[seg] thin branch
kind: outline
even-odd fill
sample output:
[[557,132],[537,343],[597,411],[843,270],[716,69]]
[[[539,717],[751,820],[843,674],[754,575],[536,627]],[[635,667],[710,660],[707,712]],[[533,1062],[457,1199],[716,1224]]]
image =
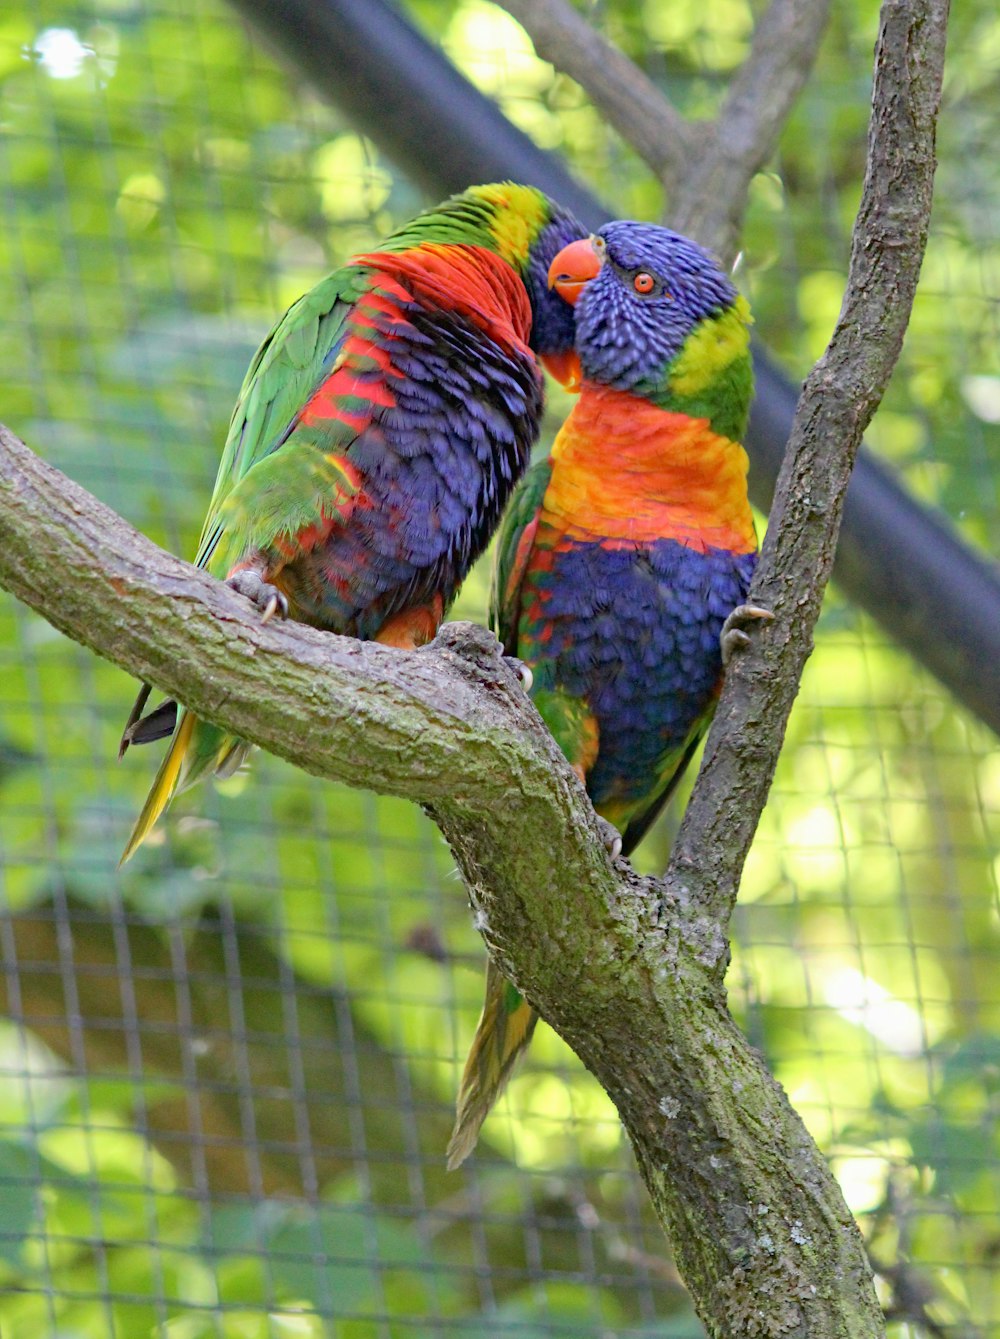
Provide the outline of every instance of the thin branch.
[[764,804],[832,566],[845,492],[861,435],[880,401],[896,362],[910,314],[927,237],[933,188],[935,127],[940,98],[949,0],[884,0],[877,49],[866,177],[853,239],[847,290],[838,322],[827,350],[805,382],[778,485],[751,599],[776,613],[751,650],[731,666],[700,774],[677,839],[668,878],[679,882],[724,925],[735,900],[744,861]]
[[750,53],[735,78],[724,106],[716,122],[688,123],[638,65],[596,31],[564,0],[497,0],[527,30],[539,54],[580,83],[594,103],[663,182],[668,196],[668,220],[670,225],[697,238],[726,261],[733,257],[747,201],[750,180],[771,154],[787,116],[812,67],[829,13],[829,0],[774,0],[756,27]]
[[692,129],[640,67],[594,29],[566,0],[497,0],[519,22],[531,38],[538,55],[581,84],[591,100],[671,191],[686,173],[693,140]]
[[770,157],[791,110],[813,67],[829,14],[829,0],[774,0],[756,26],[750,52],[736,76],[703,153],[691,159],[690,171],[682,177],[670,203],[670,226],[695,235],[727,261],[735,255],[752,179]]

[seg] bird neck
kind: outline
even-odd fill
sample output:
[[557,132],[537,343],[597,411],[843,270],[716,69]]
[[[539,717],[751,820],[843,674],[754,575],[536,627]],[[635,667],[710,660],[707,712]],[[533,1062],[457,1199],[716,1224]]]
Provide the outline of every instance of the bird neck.
[[746,299],[739,295],[727,310],[699,322],[661,376],[642,381],[631,388],[633,393],[651,401],[661,409],[708,420],[713,431],[737,442],[744,436],[753,388],[753,372],[750,354],[750,327],[752,319]]
[[636,395],[585,382],[578,401],[555,441],[551,454],[552,474],[543,505],[551,520],[574,537],[647,544],[668,537],[699,551],[717,547],[741,554],[756,551],[756,538],[747,493],[748,458],[741,444],[714,431],[709,420],[663,409]]

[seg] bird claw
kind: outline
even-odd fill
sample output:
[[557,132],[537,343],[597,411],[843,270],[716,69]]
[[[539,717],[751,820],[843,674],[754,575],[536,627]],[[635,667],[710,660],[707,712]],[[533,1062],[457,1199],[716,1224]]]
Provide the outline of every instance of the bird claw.
[[516,673],[526,694],[530,694],[533,683],[533,673],[529,666],[515,656],[504,655],[503,659],[507,666]]
[[286,596],[275,586],[265,581],[258,571],[252,568],[245,568],[231,574],[226,580],[225,584],[238,593],[249,599],[262,613],[261,623],[266,625],[277,612],[282,619],[287,618],[289,606]]
[[756,605],[744,604],[733,610],[725,620],[720,636],[720,643],[723,665],[727,667],[732,656],[736,651],[749,645],[751,639],[747,632],[739,625],[756,621],[771,621],[775,617],[771,611]]
[[277,610],[281,607],[281,618],[287,617],[287,601],[279,594],[274,594],[269,599],[264,609],[261,620],[262,625],[268,623]]
[[611,860],[615,860],[621,855],[623,844],[622,835],[608,820],[600,819],[601,834],[604,846]]

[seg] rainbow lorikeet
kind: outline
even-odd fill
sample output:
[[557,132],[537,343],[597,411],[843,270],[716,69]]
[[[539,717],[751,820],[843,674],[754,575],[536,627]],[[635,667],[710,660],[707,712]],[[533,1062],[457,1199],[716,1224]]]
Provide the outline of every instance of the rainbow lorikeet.
[[[566,247],[553,261],[550,281],[575,309],[580,396],[546,459],[530,469],[507,512],[498,541],[492,600],[492,624],[505,648],[533,672],[532,700],[585,785],[597,811],[618,829],[625,854],[634,848],[672,793],[712,717],[723,673],[723,653],[746,638],[739,621],[769,615],[744,604],[758,549],[746,486],[748,460],[741,443],[752,395],[748,305],[710,255],[688,239],[659,226],[620,221]],[[491,962],[484,1009],[463,1077],[448,1166],[459,1166],[474,1146],[481,1125],[531,1037],[537,1015]]]
[[[195,562],[254,601],[267,619],[275,612],[342,634],[412,648],[431,639],[462,580],[491,537],[538,434],[543,385],[536,352],[557,370],[573,346],[573,313],[546,283],[555,252],[587,230],[536,189],[508,182],[474,187],[409,221],[372,253],[355,256],[295,303],[273,328],[252,360],[236,405]],[[251,750],[247,743],[185,712],[169,701],[143,718],[149,687],[143,686],[123,736],[121,749],[173,733],[173,740],[126,846],[123,861],[139,846],[174,793],[210,772],[228,776]]]

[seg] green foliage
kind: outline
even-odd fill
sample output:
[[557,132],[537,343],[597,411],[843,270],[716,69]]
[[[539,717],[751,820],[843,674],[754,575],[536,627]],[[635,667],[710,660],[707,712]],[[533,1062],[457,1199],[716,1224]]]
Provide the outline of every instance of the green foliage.
[[[320,784],[264,756],[226,784],[193,792],[122,875],[116,858],[152,771],[150,754],[134,749],[121,769],[112,764],[132,686],[8,600],[0,602],[0,895],[11,915],[62,916],[69,899],[92,916],[62,948],[54,988],[33,1003],[32,1027],[0,1033],[0,1329],[5,1337],[392,1336],[632,1336],[690,1339],[700,1333],[643,1208],[614,1110],[552,1032],[540,1033],[468,1179],[441,1172],[448,1109],[480,996],[481,949],[447,850],[413,807]],[[252,350],[277,313],[322,273],[415,211],[423,203],[404,177],[271,58],[217,0],[12,0],[1,16],[0,398],[3,419],[44,454],[172,550],[193,554],[233,401]],[[829,601],[771,800],[744,879],[730,989],[741,1019],[831,1157],[880,1263],[908,1259],[930,1280],[929,1313],[943,1324],[1000,1326],[994,1263],[1000,1220],[996,1116],[1000,1047],[996,904],[1000,782],[995,743],[834,593]],[[956,10],[933,238],[904,358],[870,439],[920,496],[944,508],[972,541],[992,548],[1000,521],[1000,370],[997,329],[1000,169],[994,150],[1000,22],[987,0],[970,0]],[[798,377],[822,347],[838,311],[864,152],[875,0],[843,0],[774,165],[754,183],[741,276],[764,338]],[[482,0],[412,6],[464,70],[539,142],[562,151],[623,215],[657,217],[661,191],[570,82],[536,59],[516,24]],[[609,30],[690,115],[711,114],[747,45],[752,9],[740,0],[617,0],[599,11]],[[266,1040],[284,1069],[260,1075],[239,1046],[219,1062],[211,1031],[174,1054],[160,984],[175,998],[207,979],[184,956],[206,909],[231,953],[237,927],[258,927],[283,974],[281,992],[242,979],[239,959],[214,968],[220,1035]],[[72,989],[87,987],[86,954],[110,919],[118,954],[107,971],[108,1021],[82,1028]],[[318,1000],[337,1017],[325,1088],[303,1092],[294,1064],[323,1039],[295,1031]],[[144,916],[177,975],[130,967],[120,926]],[[257,1147],[259,1185],[243,1166],[271,1102],[288,1103],[288,1148]],[[346,1110],[344,1146],[313,1148],[308,1123],[325,1104]],[[483,618],[487,577],[482,566],[465,587],[457,613]],[[646,868],[663,864],[674,814],[639,852]],[[217,1125],[231,1099],[236,1127]]]

